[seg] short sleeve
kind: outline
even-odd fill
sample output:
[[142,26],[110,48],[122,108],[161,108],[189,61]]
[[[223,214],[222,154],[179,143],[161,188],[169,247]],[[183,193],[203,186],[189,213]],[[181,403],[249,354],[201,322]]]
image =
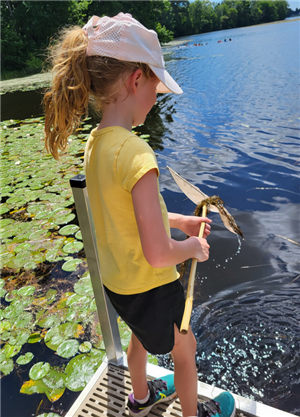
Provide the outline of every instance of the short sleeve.
[[136,136],[130,136],[123,144],[117,157],[116,166],[116,172],[118,181],[122,187],[124,189],[130,192],[138,180],[143,177],[146,173],[152,169],[157,169],[157,176],[159,176],[159,170],[155,154],[149,145],[143,140]]

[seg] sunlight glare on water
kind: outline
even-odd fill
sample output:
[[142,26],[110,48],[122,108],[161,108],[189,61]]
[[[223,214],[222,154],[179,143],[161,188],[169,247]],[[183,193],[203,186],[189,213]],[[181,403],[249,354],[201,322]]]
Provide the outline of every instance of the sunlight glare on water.
[[[300,416],[300,275],[299,252],[300,247],[299,216],[300,211],[299,186],[299,116],[300,112],[299,89],[299,35],[300,21],[236,29],[192,36],[183,40],[188,46],[170,46],[165,49],[167,68],[185,92],[182,96],[169,95],[158,97],[158,109],[153,114],[160,123],[152,123],[149,129],[157,143],[158,159],[161,171],[161,186],[169,211],[191,214],[195,207],[180,191],[164,167],[169,166],[208,195],[217,195],[226,202],[228,208],[243,232],[245,240],[241,242],[224,228],[218,214],[212,213],[212,232],[208,239],[210,246],[210,259],[197,267],[194,307],[191,323],[197,342],[198,379]],[[162,357],[161,363],[170,366],[168,358]],[[187,286],[188,272],[183,281]],[[176,238],[185,238],[176,232]],[[204,44],[195,48],[194,43]]]

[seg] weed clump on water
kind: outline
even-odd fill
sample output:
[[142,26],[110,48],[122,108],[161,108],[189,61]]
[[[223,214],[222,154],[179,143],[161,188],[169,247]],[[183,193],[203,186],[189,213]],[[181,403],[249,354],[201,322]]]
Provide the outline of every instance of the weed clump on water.
[[[238,235],[244,239],[243,233],[239,227],[236,223],[233,217],[224,206],[224,202],[219,196],[215,196],[215,195],[202,200],[197,206],[194,212],[194,215],[200,217],[202,216],[202,210],[205,205],[207,208],[207,214],[211,211],[212,206],[218,209],[221,218],[226,228],[232,232]],[[180,264],[180,280],[182,280],[185,273],[187,269],[190,259],[189,259]]]

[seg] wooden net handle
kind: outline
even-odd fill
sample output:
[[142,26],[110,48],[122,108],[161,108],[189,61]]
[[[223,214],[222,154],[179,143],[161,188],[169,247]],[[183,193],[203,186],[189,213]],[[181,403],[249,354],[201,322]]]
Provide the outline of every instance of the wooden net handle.
[[[193,303],[194,284],[195,280],[195,276],[197,265],[197,260],[193,259],[192,261],[189,278],[185,306],[184,312],[181,324],[180,333],[187,334],[189,326],[192,311]],[[199,232],[199,237],[202,238],[204,234],[205,222],[202,222]],[[206,217],[207,213],[207,206],[203,204],[202,211],[202,217]]]

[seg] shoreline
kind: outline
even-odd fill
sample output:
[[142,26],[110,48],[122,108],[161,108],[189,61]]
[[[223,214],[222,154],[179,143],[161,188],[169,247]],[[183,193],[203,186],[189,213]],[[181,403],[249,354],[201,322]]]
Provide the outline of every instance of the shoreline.
[[[46,73],[41,73],[25,77],[10,79],[11,80],[0,81],[0,95],[17,92],[25,92],[45,88],[49,87],[51,80],[51,71]],[[264,23],[256,25],[246,26],[242,28],[248,28],[266,25],[298,21],[300,20],[300,16],[293,19],[284,20],[272,22]],[[162,47],[171,47],[179,45],[187,41],[183,41],[188,37],[180,37],[182,38],[177,38],[168,43],[162,45]],[[201,35],[211,33],[213,32],[207,32],[205,33],[201,33]],[[191,36],[195,36],[200,34],[188,35]],[[240,28],[230,28],[233,29],[242,29]]]
[[171,41],[167,43],[162,44],[162,47],[171,47],[186,43],[186,38],[201,35],[205,35],[221,31],[228,30],[240,29],[249,28],[267,25],[274,24],[292,22],[298,21],[300,20],[300,16],[292,19],[288,19],[277,21],[247,26],[233,28],[227,29],[222,29],[217,31],[205,32],[176,38]]
[[48,87],[51,81],[51,71],[46,73],[41,73],[25,77],[10,79],[11,80],[0,81],[0,85],[1,95],[3,95],[7,93],[22,92],[30,91]]

